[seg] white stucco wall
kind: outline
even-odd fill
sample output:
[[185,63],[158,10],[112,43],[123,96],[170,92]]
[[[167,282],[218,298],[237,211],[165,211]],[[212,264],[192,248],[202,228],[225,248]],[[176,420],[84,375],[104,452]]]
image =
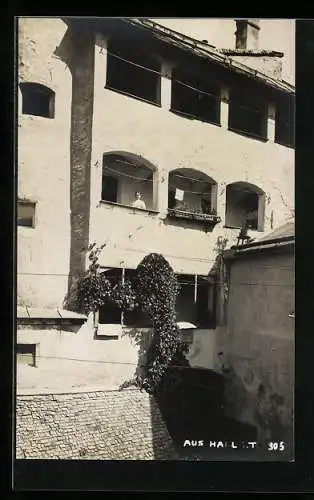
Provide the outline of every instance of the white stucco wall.
[[69,269],[70,235],[70,131],[72,78],[68,65],[53,53],[62,42],[67,30],[65,23],[59,19],[19,18],[19,82],[31,82],[43,84],[55,91],[55,119],[21,114],[21,95],[19,91],[18,164],[18,197],[29,199],[36,202],[36,219],[34,228],[18,227],[18,296],[28,305],[42,305],[44,297],[45,306],[61,305],[62,299],[66,292]]
[[[91,167],[90,240],[99,244],[107,242],[99,261],[104,266],[120,267],[122,261],[126,267],[135,268],[144,256],[151,252],[161,252],[177,272],[207,274],[215,259],[214,247],[219,236],[227,237],[229,246],[235,242],[238,231],[224,228],[226,184],[237,181],[246,181],[261,187],[266,193],[265,231],[269,230],[271,213],[275,227],[284,222],[294,204],[294,151],[270,141],[266,143],[239,135],[226,129],[226,104],[222,103],[222,127],[178,117],[169,111],[171,84],[169,79],[163,77],[161,87],[162,107],[158,107],[106,89],[106,43],[98,37],[95,49],[94,113]],[[70,149],[72,76],[67,64],[59,55],[67,34],[67,26],[59,19],[21,18],[19,22],[19,80],[41,82],[56,91],[55,120],[19,114],[18,157],[19,196],[36,201],[36,225],[34,229],[18,227],[18,294],[21,302],[30,305],[50,306],[61,305],[67,290],[71,233],[70,222]],[[157,194],[154,205],[160,214],[149,213],[101,203],[102,154],[111,151],[125,151],[141,155],[156,166]],[[207,233],[198,226],[189,229],[183,222],[176,225],[165,220],[168,198],[168,173],[175,168],[193,168],[205,173],[218,183],[217,213],[223,219],[212,231]],[[129,202],[134,186],[129,184],[123,202]]]
[[[126,267],[135,267],[146,254],[154,251],[163,253],[177,272],[207,274],[215,258],[214,247],[219,236],[228,237],[229,243],[234,243],[239,230],[224,229],[226,185],[238,181],[245,181],[256,185],[266,192],[265,231],[270,230],[270,217],[273,210],[275,227],[285,221],[289,214],[289,207],[294,207],[294,151],[270,141],[266,143],[228,131],[223,122],[221,127],[177,116],[169,111],[170,95],[169,79],[162,78],[162,107],[155,106],[104,88],[106,80],[106,41],[99,38],[95,49],[95,82],[93,134],[93,147],[91,167],[91,210],[90,241],[108,242],[101,256],[101,264],[118,268],[124,260]],[[159,215],[136,212],[124,207],[114,207],[99,203],[101,189],[102,155],[111,151],[127,151],[143,157],[155,165],[159,174],[157,207]],[[169,172],[177,168],[189,168],[196,169],[212,177],[218,184],[217,212],[223,220],[209,233],[195,228],[189,230],[183,222],[180,226],[164,222],[168,199],[167,181]]]

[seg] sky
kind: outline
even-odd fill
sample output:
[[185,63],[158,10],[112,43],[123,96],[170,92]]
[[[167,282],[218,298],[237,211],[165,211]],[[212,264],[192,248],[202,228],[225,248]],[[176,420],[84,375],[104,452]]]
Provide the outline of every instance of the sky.
[[[216,46],[218,48],[235,48],[235,35],[236,25],[234,19],[193,18],[154,18],[152,20],[169,28],[175,30],[199,40],[207,40],[209,44]],[[276,50],[284,53],[283,64],[283,73],[282,78],[290,83],[295,84],[295,19],[261,19],[260,24],[259,49]]]

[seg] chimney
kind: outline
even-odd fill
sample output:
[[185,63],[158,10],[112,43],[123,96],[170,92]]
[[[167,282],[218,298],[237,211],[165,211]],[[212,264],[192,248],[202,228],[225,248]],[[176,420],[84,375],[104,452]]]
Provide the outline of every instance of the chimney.
[[259,24],[260,20],[250,19],[246,19],[244,20],[236,20],[237,29],[235,33],[236,39],[236,49],[249,50],[258,50],[258,40],[260,27]]

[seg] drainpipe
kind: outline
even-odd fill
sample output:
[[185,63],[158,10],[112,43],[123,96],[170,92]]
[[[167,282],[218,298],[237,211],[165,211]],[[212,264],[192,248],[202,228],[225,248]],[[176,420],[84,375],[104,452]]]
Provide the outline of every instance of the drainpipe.
[[[124,261],[120,263],[122,267],[122,285],[124,285],[125,281],[125,265]],[[125,325],[124,324],[124,314],[122,310],[121,315],[121,326]]]
[[195,305],[197,301],[197,292],[198,278],[196,274],[195,276],[194,291],[194,301]]

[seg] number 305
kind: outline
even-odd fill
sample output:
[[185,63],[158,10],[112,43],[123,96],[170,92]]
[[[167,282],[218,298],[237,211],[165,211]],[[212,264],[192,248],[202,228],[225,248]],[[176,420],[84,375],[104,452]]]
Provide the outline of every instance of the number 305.
[[285,448],[284,442],[282,441],[280,442],[272,442],[268,443],[268,451],[283,451]]

